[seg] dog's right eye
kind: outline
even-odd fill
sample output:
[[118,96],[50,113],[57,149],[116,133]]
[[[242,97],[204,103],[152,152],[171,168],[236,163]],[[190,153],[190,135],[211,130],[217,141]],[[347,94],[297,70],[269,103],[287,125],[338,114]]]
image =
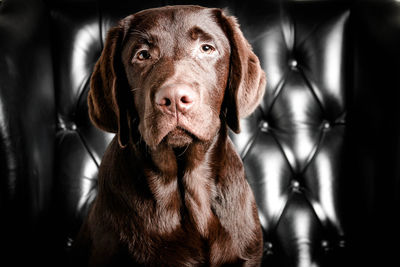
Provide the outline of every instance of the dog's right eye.
[[141,61],[151,59],[151,55],[149,51],[147,50],[142,50],[140,51],[136,54],[136,58]]

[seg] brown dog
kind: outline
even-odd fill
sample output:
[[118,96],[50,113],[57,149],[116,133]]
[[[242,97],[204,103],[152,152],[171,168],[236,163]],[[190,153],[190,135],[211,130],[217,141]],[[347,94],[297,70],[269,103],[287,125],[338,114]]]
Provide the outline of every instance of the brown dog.
[[76,248],[81,255],[86,255],[88,266],[120,266],[125,264],[149,266],[217,266],[228,264],[251,266],[260,264],[263,248],[262,235],[254,197],[245,177],[243,165],[227,134],[229,126],[234,132],[239,132],[239,119],[251,113],[262,98],[265,86],[265,76],[258,59],[243,36],[234,18],[226,15],[219,9],[211,9],[194,6],[177,6],[146,10],[127,17],[109,31],[103,52],[94,69],[88,100],[90,117],[95,125],[104,130],[117,133],[104,155],[98,176],[98,194],[77,241]]

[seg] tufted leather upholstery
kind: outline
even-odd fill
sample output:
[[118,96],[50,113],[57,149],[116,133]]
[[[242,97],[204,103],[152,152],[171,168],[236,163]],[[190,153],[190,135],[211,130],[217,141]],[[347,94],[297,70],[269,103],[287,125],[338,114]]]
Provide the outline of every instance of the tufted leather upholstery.
[[389,246],[385,237],[397,235],[400,185],[398,164],[400,143],[399,134],[400,42],[400,3],[393,1],[124,1],[67,0],[46,1],[5,0],[0,5],[0,179],[1,239],[6,246],[4,255],[18,263],[48,263],[62,265],[89,206],[96,194],[97,171],[103,152],[113,136],[95,128],[88,119],[86,101],[92,69],[101,52],[107,30],[122,17],[146,8],[170,4],[199,4],[212,7],[228,7],[231,13],[238,17],[243,31],[259,57],[268,79],[264,100],[253,115],[242,121],[242,133],[231,136],[244,162],[249,182],[255,194],[264,232],[265,250],[264,265],[269,266],[371,266],[375,259],[381,267],[395,258],[396,247]]
[[271,9],[251,6],[251,10],[260,10],[244,22],[243,27],[253,29],[255,24],[261,29],[248,34],[255,50],[260,56],[269,81],[265,98],[259,110],[244,123],[243,133],[235,138],[244,161],[249,180],[255,192],[260,211],[260,216],[266,235],[267,253],[283,252],[282,258],[287,265],[310,266],[319,260],[322,250],[337,250],[345,246],[344,228],[340,205],[340,189],[344,135],[346,127],[346,64],[348,49],[348,32],[349,8],[345,6],[320,3],[306,6],[302,3],[288,5],[266,17]]

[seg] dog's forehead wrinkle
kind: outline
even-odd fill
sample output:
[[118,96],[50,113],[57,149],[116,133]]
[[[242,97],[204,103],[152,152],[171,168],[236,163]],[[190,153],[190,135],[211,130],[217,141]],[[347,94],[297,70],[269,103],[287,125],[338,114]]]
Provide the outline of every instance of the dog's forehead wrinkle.
[[[229,42],[226,37],[224,32],[209,12],[201,9],[195,9],[188,13],[178,9],[173,9],[161,12],[158,10],[141,15],[138,23],[132,23],[131,28],[128,35],[132,37],[135,45],[142,43],[148,44],[152,47],[159,49],[159,58],[164,57],[168,57],[178,59],[185,56],[193,50],[195,43],[200,42],[209,42],[214,46],[222,53],[229,52]],[[132,51],[133,45],[131,44],[129,51]]]
[[[173,35],[175,37],[190,37],[190,33],[194,30],[206,37],[210,38],[213,32],[221,36],[222,30],[211,16],[211,15],[203,10],[196,10],[189,13],[182,12],[181,10],[174,10],[170,16],[166,15],[156,17],[157,21],[157,26],[151,27],[159,32],[163,31],[169,35]],[[183,38],[177,38],[181,41]]]

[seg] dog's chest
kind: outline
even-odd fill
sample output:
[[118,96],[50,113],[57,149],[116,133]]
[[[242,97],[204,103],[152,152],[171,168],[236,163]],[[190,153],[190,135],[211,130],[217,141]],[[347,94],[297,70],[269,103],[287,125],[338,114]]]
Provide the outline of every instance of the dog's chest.
[[[146,240],[147,246],[142,246],[133,250],[142,249],[144,254],[152,253],[156,252],[155,259],[162,257],[163,253],[171,255],[180,255],[180,259],[191,260],[202,264],[215,265],[211,263],[224,261],[219,257],[223,256],[231,259],[237,256],[233,250],[221,253],[220,248],[233,248],[232,239],[229,233],[221,223],[214,211],[215,207],[221,209],[221,206],[214,206],[218,197],[218,190],[210,177],[199,173],[187,173],[180,181],[176,180],[165,183],[163,185],[157,184],[158,193],[154,195],[153,204],[153,208],[145,211],[143,215],[145,219],[143,223],[147,225],[145,231],[138,234],[142,240]],[[166,261],[166,258],[159,261]],[[165,186],[160,190],[160,186]]]

